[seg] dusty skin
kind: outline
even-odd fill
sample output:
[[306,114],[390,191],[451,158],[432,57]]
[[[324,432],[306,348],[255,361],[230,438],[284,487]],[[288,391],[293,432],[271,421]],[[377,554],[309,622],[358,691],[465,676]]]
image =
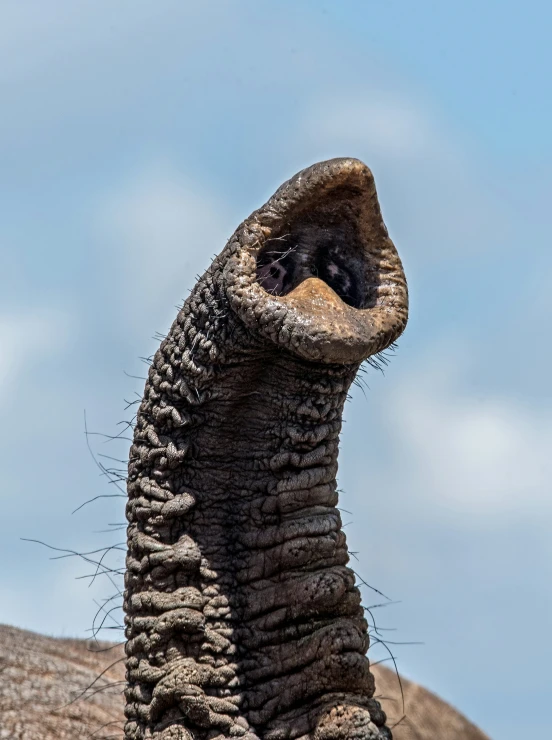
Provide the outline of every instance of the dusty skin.
[[[123,646],[80,640],[51,638],[0,624],[0,740],[119,740],[123,737],[124,715],[123,686],[125,679]],[[486,736],[451,707],[423,688],[403,678],[406,718],[392,730],[395,740],[489,740]],[[373,667],[378,697],[387,714],[391,726],[404,715],[396,674],[380,665]]]

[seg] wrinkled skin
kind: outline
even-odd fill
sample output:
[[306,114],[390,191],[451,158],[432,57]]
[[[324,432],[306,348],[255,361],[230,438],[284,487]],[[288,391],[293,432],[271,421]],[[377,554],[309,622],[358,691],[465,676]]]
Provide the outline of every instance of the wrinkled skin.
[[83,640],[53,638],[0,624],[0,740],[84,740],[89,737],[98,740],[121,740],[122,708],[121,684],[124,678],[119,647]]
[[401,262],[383,224],[371,172],[357,159],[340,159],[316,164],[285,183],[265,205],[244,221],[195,287],[154,358],[138,415],[129,463],[128,494],[128,549],[125,599],[127,644],[126,739],[168,740],[222,738],[344,740],[392,737],[383,712],[374,697],[374,681],[369,668],[367,626],[338,513],[336,485],[338,444],[344,400],[361,362],[386,348],[402,333],[407,321],[407,290]]
[[[124,681],[123,655],[120,645],[83,640],[55,638],[0,625],[0,740],[121,740],[124,723],[122,688]],[[383,665],[373,666],[379,699],[385,707],[389,722],[394,725],[393,734],[394,740],[488,740],[487,736],[451,707],[430,692],[402,677],[403,701],[397,675]]]

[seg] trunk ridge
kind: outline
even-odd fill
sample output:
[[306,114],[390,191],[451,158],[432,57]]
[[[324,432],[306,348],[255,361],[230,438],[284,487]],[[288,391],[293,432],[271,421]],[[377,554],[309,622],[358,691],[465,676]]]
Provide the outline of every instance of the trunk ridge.
[[[170,740],[239,737],[245,740],[391,738],[382,709],[373,698],[374,682],[369,669],[367,626],[353,572],[347,567],[348,553],[337,505],[336,477],[339,433],[344,402],[361,361],[393,342],[406,324],[407,298],[402,267],[381,220],[370,171],[356,160],[332,160],[299,173],[243,224],[197,284],[153,359],[138,416],[129,460],[128,549],[125,589],[127,676],[126,739]],[[283,268],[274,254],[285,240]]]

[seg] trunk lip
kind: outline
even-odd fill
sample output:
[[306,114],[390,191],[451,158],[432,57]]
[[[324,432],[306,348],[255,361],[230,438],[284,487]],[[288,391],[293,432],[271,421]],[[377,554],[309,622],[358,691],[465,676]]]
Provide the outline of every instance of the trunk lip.
[[[315,164],[301,171],[278,188],[272,197],[239,226],[229,243],[230,255],[224,267],[225,288],[232,308],[249,329],[305,360],[325,363],[348,364],[358,363],[383,350],[396,340],[404,330],[408,317],[408,290],[401,261],[381,216],[373,175],[365,163],[353,158],[338,158]],[[314,277],[303,281],[290,293],[281,296],[269,294],[256,280],[256,256],[269,238],[287,222],[306,212],[338,189],[349,188],[357,199],[360,215],[359,220],[368,239],[365,245],[366,254],[377,263],[379,282],[375,304],[366,308],[356,308],[347,304],[324,282]]]

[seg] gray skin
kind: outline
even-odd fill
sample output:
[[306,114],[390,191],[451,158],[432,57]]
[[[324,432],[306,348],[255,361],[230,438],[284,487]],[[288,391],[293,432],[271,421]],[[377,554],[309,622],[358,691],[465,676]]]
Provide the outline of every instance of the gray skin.
[[336,485],[338,442],[345,399],[361,363],[389,346],[405,329],[409,301],[402,265],[382,219],[371,171],[356,159],[337,159],[313,165],[282,185],[271,199],[244,221],[196,285],[154,357],[139,410],[130,454],[128,485],[128,551],[125,589],[127,677],[125,737],[129,740],[208,740],[212,738],[345,740],[392,737],[374,693],[374,681],[366,654],[369,644],[367,626],[341,526]]

